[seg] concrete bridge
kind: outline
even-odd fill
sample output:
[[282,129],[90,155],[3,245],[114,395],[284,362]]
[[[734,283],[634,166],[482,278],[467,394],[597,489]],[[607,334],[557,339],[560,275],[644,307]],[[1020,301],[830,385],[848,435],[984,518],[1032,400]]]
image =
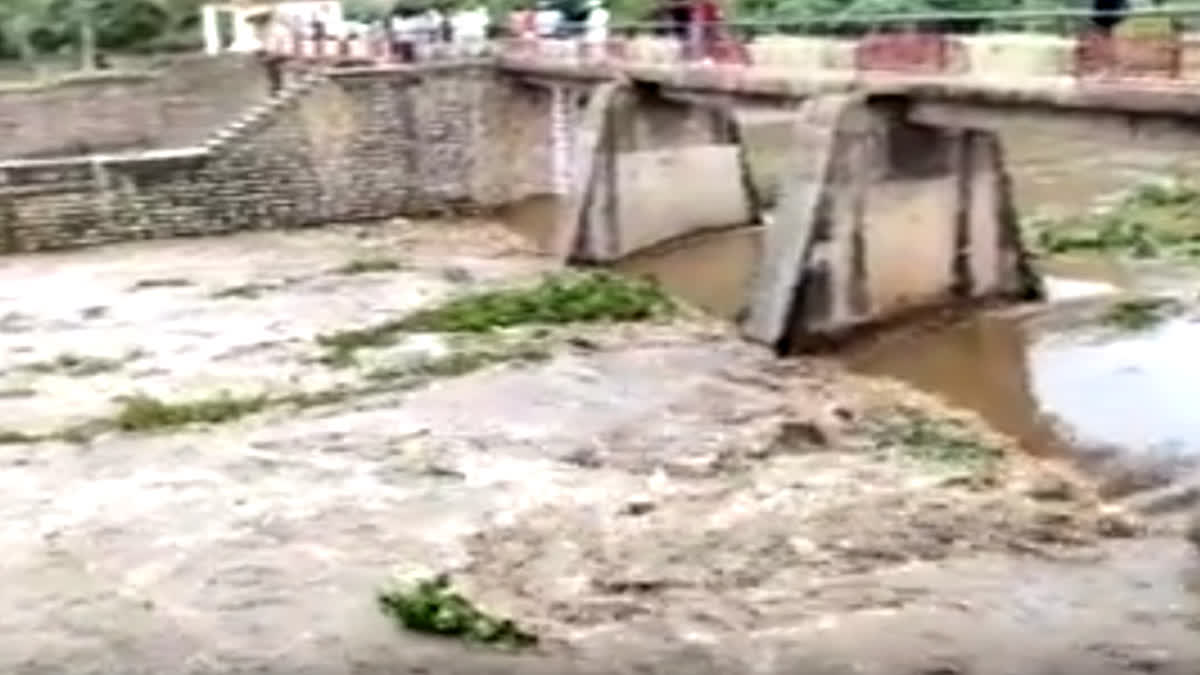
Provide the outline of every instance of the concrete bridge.
[[737,66],[565,61],[540,54],[507,52],[500,55],[415,64],[325,68],[293,66],[282,91],[187,148],[0,161],[0,242],[8,252],[33,251],[148,237],[202,235],[252,228],[305,226],[458,209],[489,209],[545,194],[560,198],[552,252],[565,260],[607,262],[701,231],[737,227],[763,228],[762,256],[753,289],[748,289],[744,329],[751,339],[780,348],[826,338],[932,306],[1035,295],[1036,281],[1021,247],[1002,146],[992,127],[1017,115],[1136,140],[1195,134],[1200,89],[1123,80],[1091,83],[1034,78],[1019,82],[924,73],[817,72]]
[[1032,79],[1014,82],[933,75],[798,73],[765,68],[680,67],[633,64],[556,64],[550,59],[520,57],[500,58],[498,68],[515,80],[551,91],[567,110],[583,110],[572,119],[566,174],[568,204],[559,221],[556,253],[573,260],[611,261],[690,233],[740,224],[765,224],[760,264],[743,327],[749,337],[777,347],[818,340],[925,308],[958,302],[1035,296],[1038,284],[1021,245],[1015,209],[997,129],[1018,119],[1059,127],[1067,133],[1107,134],[1116,142],[1170,142],[1195,134],[1200,95],[1186,88],[1131,81],[1092,84]]

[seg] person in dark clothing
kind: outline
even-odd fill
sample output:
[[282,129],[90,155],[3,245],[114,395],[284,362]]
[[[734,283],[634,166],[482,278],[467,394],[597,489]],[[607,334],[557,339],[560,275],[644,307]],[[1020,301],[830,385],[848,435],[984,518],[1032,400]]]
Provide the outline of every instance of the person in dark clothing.
[[1113,29],[1123,21],[1129,8],[1128,0],[1092,0],[1092,8],[1091,23],[1104,35],[1111,35]]

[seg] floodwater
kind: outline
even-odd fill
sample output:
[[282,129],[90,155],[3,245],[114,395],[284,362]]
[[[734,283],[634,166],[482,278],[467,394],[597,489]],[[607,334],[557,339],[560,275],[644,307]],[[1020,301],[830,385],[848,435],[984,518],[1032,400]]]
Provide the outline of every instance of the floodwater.
[[1061,298],[1035,311],[992,311],[965,317],[948,325],[902,331],[850,347],[843,355],[848,366],[861,372],[897,378],[939,395],[954,405],[972,409],[1034,454],[1067,456],[1104,479],[1105,492],[1118,494],[1156,486],[1200,466],[1200,418],[1194,414],[1194,402],[1200,393],[1200,362],[1194,358],[1195,345],[1200,343],[1200,323],[1183,317],[1141,332],[1111,331],[1094,326],[1095,316],[1111,300],[1103,297]]
[[[1195,358],[1195,345],[1200,343],[1200,324],[1185,316],[1142,331],[1107,331],[1097,325],[1097,316],[1122,293],[1169,293],[1194,297],[1200,285],[1200,270],[1159,265],[1134,265],[1110,259],[1081,257],[1042,262],[1049,297],[1046,305],[981,313],[938,327],[903,331],[851,347],[843,356],[851,368],[869,374],[895,377],[975,412],[1034,454],[1065,456],[1101,478],[1107,493],[1122,494],[1167,483],[1200,467],[1200,418],[1194,414],[1194,401],[1200,398],[1200,361]],[[1195,148],[1166,148],[1082,139],[1048,137],[1017,128],[1004,139],[1020,212],[1062,215],[1090,210],[1139,182],[1172,173],[1197,171]]]
[[[753,272],[761,250],[762,230],[761,226],[707,232],[664,244],[635,254],[617,263],[616,269],[629,275],[653,279],[682,299],[720,318],[734,320],[743,309],[753,282]],[[552,250],[555,219],[561,205],[554,197],[537,197],[506,207],[497,215],[508,227],[537,243],[540,248],[547,251]]]
[[[1117,494],[1162,483],[1200,465],[1200,416],[1192,414],[1192,405],[1200,396],[1200,359],[1194,358],[1194,346],[1200,343],[1200,324],[1182,318],[1136,334],[1102,335],[1080,329],[1120,292],[1193,292],[1200,287],[1200,271],[1143,265],[1134,267],[1112,260],[1080,258],[1054,261],[1043,268],[1051,298],[1047,305],[981,313],[947,325],[910,327],[849,347],[843,354],[846,365],[862,373],[895,377],[978,413],[1032,453],[1068,457],[1107,479],[1106,489]],[[1061,216],[1093,209],[1139,182],[1159,176],[1200,170],[1200,138],[1195,147],[1170,146],[1150,140],[1056,137],[1028,127],[1015,127],[1003,133],[1008,165],[1021,213]],[[747,229],[700,235],[644,252],[618,264],[618,270],[655,279],[676,294],[719,317],[734,320],[743,311],[761,244],[761,229]],[[517,207],[504,220],[548,247],[553,225],[554,202],[541,201]]]

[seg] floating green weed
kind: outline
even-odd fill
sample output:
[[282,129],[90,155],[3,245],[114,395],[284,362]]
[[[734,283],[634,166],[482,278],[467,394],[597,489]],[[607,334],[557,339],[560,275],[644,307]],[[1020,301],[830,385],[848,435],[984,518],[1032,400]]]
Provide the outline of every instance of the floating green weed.
[[193,285],[192,281],[188,279],[179,277],[164,277],[162,278],[147,278],[136,281],[133,285],[133,289],[137,290],[159,288],[174,288],[185,287]]
[[327,350],[324,361],[332,365],[346,365],[354,362],[354,352],[359,349],[385,346],[394,343],[398,334],[405,332],[483,333],[493,330],[531,324],[560,324],[607,321],[624,322],[644,320],[673,312],[675,303],[655,285],[649,282],[629,279],[608,273],[548,275],[538,285],[466,294],[435,307],[417,311],[406,316],[372,325],[318,336],[317,342]]
[[1111,305],[1101,316],[1101,322],[1105,325],[1127,331],[1142,331],[1158,325],[1182,312],[1184,308],[1183,303],[1177,299],[1168,297],[1142,297],[1122,300]]
[[19,431],[13,430],[0,430],[0,445],[32,443],[43,440],[43,436],[34,435]]
[[953,419],[936,419],[917,409],[903,407],[872,418],[868,423],[868,431],[882,449],[897,450],[901,455],[917,461],[975,471],[988,468],[1000,460],[1005,454],[1004,449],[985,442],[964,423]]
[[385,366],[369,371],[365,376],[372,380],[394,380],[406,378],[428,378],[461,376],[494,364],[513,361],[535,362],[549,359],[551,355],[549,351],[540,345],[518,345],[509,347],[488,350],[458,351],[442,356],[422,358],[415,361],[394,366]]
[[140,394],[127,397],[121,401],[122,405],[113,421],[118,428],[125,431],[142,431],[183,426],[196,423],[217,423],[229,421],[261,411],[271,402],[268,397],[260,395],[237,397],[225,391],[216,395],[176,402],[167,402],[151,396]]
[[[39,373],[61,372],[68,375],[79,377],[85,377],[107,372],[118,370],[122,367],[122,360],[103,357],[89,356],[70,353],[63,353],[51,360],[32,363],[22,366],[27,370]],[[130,358],[137,358],[132,354]]]
[[1189,180],[1177,178],[1173,180],[1148,183],[1136,187],[1113,206],[1091,214],[1062,219],[1032,219],[1027,224],[1033,244],[1041,252],[1052,254],[1080,251],[1119,253],[1142,259],[1169,257],[1200,258],[1200,186]]
[[412,584],[382,591],[377,596],[380,609],[399,626],[408,630],[461,639],[470,642],[514,648],[531,646],[537,643],[536,635],[518,627],[513,620],[494,616],[480,609],[453,589],[447,575],[440,575],[434,578],[421,580]]
[[241,298],[246,299],[255,299],[267,292],[275,289],[276,287],[270,284],[256,283],[251,282],[232,286],[220,289],[212,293],[211,297],[215,299]]
[[347,275],[355,275],[372,273],[400,271],[406,268],[401,261],[389,258],[360,258],[352,260],[332,271],[336,274]]

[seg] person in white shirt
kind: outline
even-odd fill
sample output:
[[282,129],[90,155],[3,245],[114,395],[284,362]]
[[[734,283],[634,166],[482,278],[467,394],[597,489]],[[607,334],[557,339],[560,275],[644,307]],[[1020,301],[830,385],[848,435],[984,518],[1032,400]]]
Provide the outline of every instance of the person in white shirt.
[[609,12],[603,5],[601,0],[588,0],[589,11],[585,23],[584,41],[588,57],[594,59],[603,58],[608,38],[608,27],[610,16]]
[[535,26],[538,37],[544,39],[556,37],[563,18],[560,10],[552,6],[547,2],[540,3],[535,18]]
[[453,30],[453,39],[459,49],[460,53],[471,55],[477,55],[481,53],[485,44],[487,36],[487,28],[490,21],[486,8],[482,7],[456,12],[451,18]]

